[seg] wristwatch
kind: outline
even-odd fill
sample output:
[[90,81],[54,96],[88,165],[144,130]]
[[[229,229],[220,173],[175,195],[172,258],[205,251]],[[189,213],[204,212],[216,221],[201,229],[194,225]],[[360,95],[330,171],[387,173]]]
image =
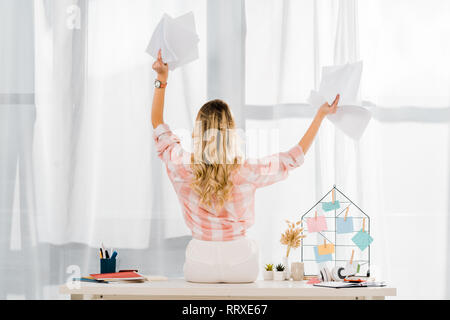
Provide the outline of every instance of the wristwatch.
[[160,80],[156,79],[154,83],[156,89],[157,88],[165,88],[167,86],[167,82],[163,83]]

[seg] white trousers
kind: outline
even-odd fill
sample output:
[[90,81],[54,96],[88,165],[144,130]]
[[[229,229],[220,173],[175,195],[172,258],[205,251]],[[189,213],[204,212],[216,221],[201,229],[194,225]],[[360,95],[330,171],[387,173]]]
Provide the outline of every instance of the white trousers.
[[216,283],[220,282],[237,283],[253,282],[257,279],[259,268],[259,249],[256,241],[246,238],[235,239],[237,240],[225,241],[207,241],[192,239],[189,243],[186,249],[186,260],[183,268],[185,280],[192,282],[199,282]]

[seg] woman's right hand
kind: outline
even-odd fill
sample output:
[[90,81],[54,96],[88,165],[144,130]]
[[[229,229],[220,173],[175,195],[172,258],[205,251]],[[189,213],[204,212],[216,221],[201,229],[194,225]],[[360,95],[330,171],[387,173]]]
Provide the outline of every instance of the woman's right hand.
[[340,96],[338,93],[337,95],[331,106],[326,102],[319,108],[318,113],[322,116],[324,117],[329,114],[333,114],[336,113]]
[[161,56],[161,48],[158,52],[158,56],[157,60],[153,63],[152,68],[157,74],[157,79],[163,82],[166,82],[168,77],[168,67],[167,63],[164,63]]
[[299,144],[302,149],[304,154],[308,151],[319,129],[322,122],[326,115],[336,113],[340,95],[338,94],[330,107],[329,103],[325,103],[318,109],[317,113],[308,129],[305,134],[300,141]]

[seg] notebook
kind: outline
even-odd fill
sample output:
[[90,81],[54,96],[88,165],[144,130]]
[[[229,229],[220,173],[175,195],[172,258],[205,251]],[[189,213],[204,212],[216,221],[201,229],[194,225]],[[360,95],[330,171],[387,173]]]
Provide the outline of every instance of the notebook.
[[72,280],[77,281],[85,282],[102,283],[108,283],[108,281],[98,279],[98,280],[90,276],[86,276],[88,277],[75,278]]
[[338,288],[345,288],[364,287],[380,287],[385,286],[387,285],[383,282],[362,282],[358,283],[346,282],[331,281],[329,282],[323,282],[312,285],[319,287]]
[[89,275],[98,280],[113,281],[121,281],[142,280],[142,281],[146,279],[145,277],[135,272],[117,272],[115,273],[114,273],[93,274]]

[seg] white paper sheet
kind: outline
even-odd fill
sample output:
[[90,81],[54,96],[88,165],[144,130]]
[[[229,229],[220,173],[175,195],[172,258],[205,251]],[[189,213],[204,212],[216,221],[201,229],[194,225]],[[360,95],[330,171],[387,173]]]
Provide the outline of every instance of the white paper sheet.
[[358,93],[362,71],[362,61],[354,63],[342,65],[323,67],[321,82],[319,87],[319,91],[311,91],[308,101],[312,106],[319,108],[324,102],[332,103],[338,93],[340,94],[339,107],[337,113],[328,115],[327,118],[339,129],[345,134],[355,140],[359,140],[364,132],[371,118],[371,113],[365,108],[359,105],[362,103],[358,100]]
[[346,135],[356,140],[359,140],[363,134],[371,118],[371,114],[366,108],[359,106],[353,106],[348,105],[339,107],[337,113],[328,115],[327,118]]
[[160,48],[163,61],[168,63],[169,69],[173,70],[194,60],[198,59],[198,46],[199,38],[196,31],[195,24],[194,13],[190,12],[174,19],[165,13],[154,31],[146,50],[152,57],[156,59],[158,54]]
[[326,66],[322,68],[321,82],[319,88],[319,93],[331,104],[339,92],[340,96],[340,105],[359,105],[360,103],[357,99],[360,83],[362,71],[362,61],[360,61],[355,63],[342,65],[330,66]]

